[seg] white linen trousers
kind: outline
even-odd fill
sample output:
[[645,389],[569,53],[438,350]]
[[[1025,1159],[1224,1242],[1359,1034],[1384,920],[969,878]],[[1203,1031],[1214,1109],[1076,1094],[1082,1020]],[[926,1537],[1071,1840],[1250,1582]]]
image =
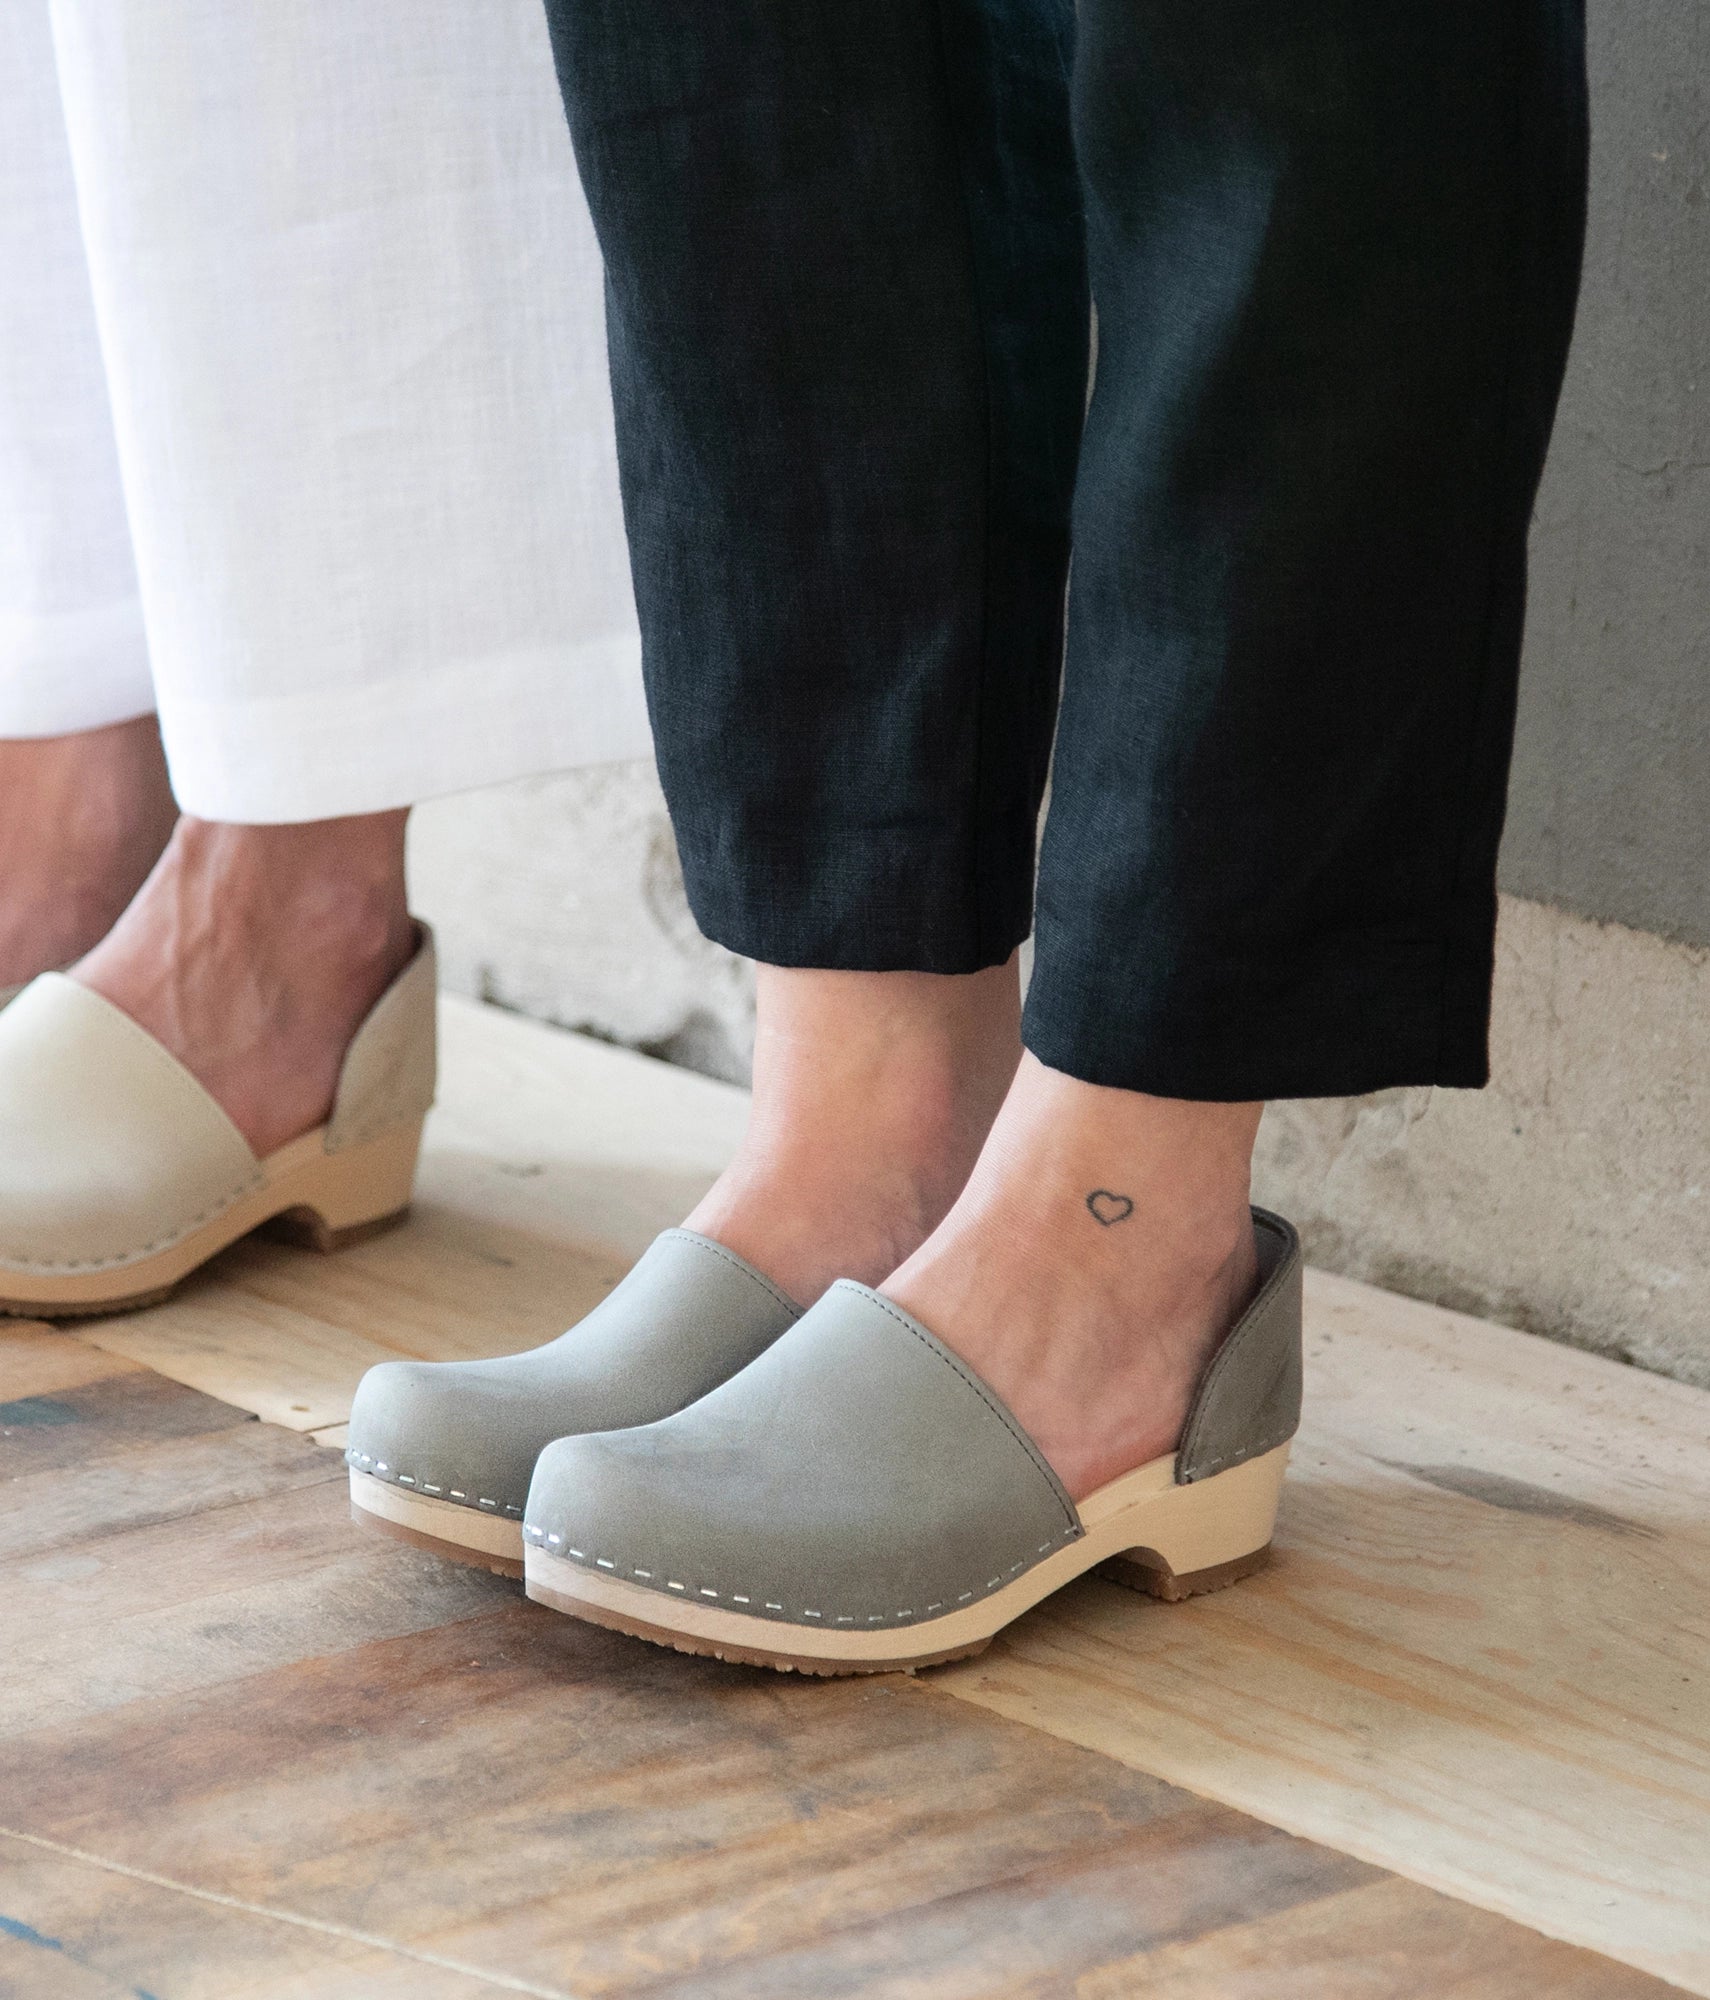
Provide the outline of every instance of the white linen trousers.
[[508,777],[648,752],[635,621],[617,491],[598,253],[576,178],[539,0],[8,0],[0,10],[0,737],[59,735],[158,711],[178,802],[202,817],[263,824],[378,810]]

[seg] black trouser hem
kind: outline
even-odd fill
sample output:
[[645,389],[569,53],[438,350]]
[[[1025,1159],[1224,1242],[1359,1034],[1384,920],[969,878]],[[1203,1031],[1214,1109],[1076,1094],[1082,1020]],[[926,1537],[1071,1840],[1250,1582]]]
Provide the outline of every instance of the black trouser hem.
[[933,841],[906,834],[837,833],[810,848],[791,841],[773,845],[743,835],[680,849],[687,898],[696,923],[710,940],[754,961],[789,968],[874,972],[911,971],[963,976],[1007,962],[1031,931],[1034,823],[1031,811],[982,835],[982,847],[995,861],[982,875],[989,891],[977,901],[968,892],[973,870],[961,841]]
[[1328,970],[1300,969],[1285,981],[1236,981],[1231,987],[1189,989],[1178,981],[1165,995],[1106,992],[1094,981],[1078,985],[1040,972],[1029,995],[1023,1023],[1024,1046],[1046,1066],[1084,1082],[1176,1099],[1227,1102],[1350,1097],[1405,1085],[1479,1089],[1488,1082],[1490,955],[1477,952],[1444,971],[1441,955],[1422,954],[1403,967],[1386,958],[1350,968],[1343,959]]

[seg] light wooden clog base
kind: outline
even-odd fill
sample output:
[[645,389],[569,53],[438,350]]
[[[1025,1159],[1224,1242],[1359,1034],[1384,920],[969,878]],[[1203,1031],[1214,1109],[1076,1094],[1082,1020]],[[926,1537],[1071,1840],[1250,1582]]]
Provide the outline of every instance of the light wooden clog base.
[[1288,1444],[1198,1483],[1175,1484],[1175,1454],[1153,1461],[1098,1490],[1080,1504],[1083,1535],[1039,1562],[1013,1582],[958,1611],[911,1625],[874,1631],[770,1619],[674,1596],[528,1545],[524,1556],[529,1597],[573,1616],[681,1651],[788,1671],[825,1675],[911,1670],[974,1656],[1010,1623],[1070,1581],[1115,1559],[1122,1563],[1122,1580],[1171,1603],[1223,1587],[1261,1568],[1268,1554],[1289,1448]]
[[352,1468],[350,1475],[351,1519],[360,1527],[505,1576],[520,1579],[524,1574],[522,1533],[518,1521],[411,1491]]

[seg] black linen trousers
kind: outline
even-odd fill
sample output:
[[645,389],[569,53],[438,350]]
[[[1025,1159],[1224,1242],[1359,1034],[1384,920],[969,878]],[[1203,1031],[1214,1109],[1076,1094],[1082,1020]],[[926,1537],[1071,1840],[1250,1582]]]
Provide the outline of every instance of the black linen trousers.
[[[643,0],[547,0],[573,137],[604,254],[622,480],[658,753],[694,914],[711,938],[774,965],[964,973],[1001,962],[1036,929],[1024,1040],[1044,1063],[1093,1083],[1223,1101],[1484,1082],[1500,832],[1523,613],[1526,532],[1566,357],[1583,234],[1587,150],[1581,0]],[[1035,883],[1034,834],[1049,764],[1052,794]],[[1098,314],[1089,403],[1088,283]]]

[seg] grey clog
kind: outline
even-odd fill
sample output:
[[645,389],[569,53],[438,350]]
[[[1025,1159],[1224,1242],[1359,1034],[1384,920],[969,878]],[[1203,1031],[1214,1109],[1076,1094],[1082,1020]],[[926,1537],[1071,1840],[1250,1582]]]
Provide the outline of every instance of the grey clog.
[[1169,1600],[1220,1586],[1259,1567],[1267,1554],[1301,1389],[1301,1261],[1297,1235],[1283,1219],[1254,1210],[1262,1289],[1216,1352],[1197,1389],[1179,1450],[1110,1482],[1076,1506],[1020,1424],[966,1363],[892,1302],[864,1286],[842,1281],[743,1373],[665,1422],[551,1443],[536,1464],[523,1526],[528,1595],[567,1613],[690,1652],[820,1674],[913,1668],[978,1652],[1000,1628],[1071,1578],[1116,1557],[1124,1579]]
[[458,1363],[399,1362],[376,1365],[361,1379],[352,1411],[346,1450],[354,1517],[361,1523],[507,1574],[522,1575],[522,1510],[538,1453],[556,1438],[652,1423],[692,1404],[752,1362],[801,1316],[802,1309],[761,1273],[718,1242],[684,1229],[664,1231],[609,1296],[564,1335],[540,1348],[507,1357]]

